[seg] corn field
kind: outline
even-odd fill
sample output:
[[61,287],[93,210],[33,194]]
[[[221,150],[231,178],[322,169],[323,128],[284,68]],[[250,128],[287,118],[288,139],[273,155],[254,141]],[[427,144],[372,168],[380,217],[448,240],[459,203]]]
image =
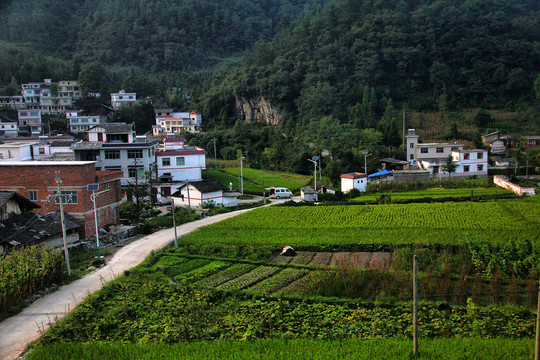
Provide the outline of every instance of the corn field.
[[19,303],[33,293],[53,283],[62,277],[64,269],[64,259],[61,252],[57,252],[51,249],[36,247],[31,247],[17,250],[0,258],[0,312],[7,310],[11,306]]

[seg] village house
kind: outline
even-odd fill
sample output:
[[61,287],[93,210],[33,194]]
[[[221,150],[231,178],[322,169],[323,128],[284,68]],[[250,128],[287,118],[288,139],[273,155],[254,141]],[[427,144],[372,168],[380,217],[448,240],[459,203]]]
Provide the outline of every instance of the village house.
[[179,138],[169,137],[164,140],[164,150],[156,152],[156,156],[157,176],[161,183],[156,185],[158,196],[166,198],[176,191],[188,181],[198,181],[202,180],[202,170],[206,170],[206,151],[200,147],[186,145],[184,138]]
[[235,206],[237,205],[237,198],[239,194],[236,192],[227,192],[218,180],[214,179],[207,179],[199,181],[185,183],[174,193],[172,195],[175,205],[195,207],[203,207],[213,205],[226,207]]
[[135,131],[134,124],[116,123],[105,123],[92,127],[87,131],[88,137],[88,141],[83,141],[73,144],[71,147],[74,153],[74,160],[79,161],[95,161],[96,170],[121,170],[123,174],[121,181],[122,186],[126,186],[136,181],[136,178],[142,178],[144,171],[151,171],[155,163],[155,152],[156,148],[159,143],[157,140],[147,141],[145,136],[136,136]]
[[26,110],[28,109],[18,109],[18,116],[19,126],[20,130],[26,129],[30,135],[38,135],[42,133],[42,118],[40,109]]
[[[47,214],[59,210],[60,200],[64,205],[64,211],[82,224],[81,235],[83,239],[95,234],[94,213],[93,203],[90,198],[92,191],[88,190],[88,184],[98,184],[99,190],[111,190],[97,197],[96,202],[97,218],[99,227],[118,223],[118,211],[117,206],[121,202],[123,194],[121,190],[120,181],[122,173],[118,171],[97,171],[93,161],[0,161],[0,191],[16,192],[20,195],[24,196],[41,207],[40,214]],[[61,196],[56,196],[58,190],[57,175],[61,181]]]
[[6,142],[0,145],[0,162],[15,161],[28,161],[33,159],[33,148],[31,148],[39,142],[35,141],[14,141],[12,142]]
[[102,124],[106,122],[106,117],[97,115],[91,115],[80,110],[74,110],[72,111],[66,111],[66,116],[68,123],[69,129],[71,133],[79,133],[86,132],[92,127]]
[[353,189],[357,189],[362,192],[366,192],[368,180],[368,175],[363,173],[357,172],[342,174],[341,177],[341,192],[346,193]]
[[112,93],[111,96],[111,105],[114,110],[115,110],[125,105],[131,105],[136,102],[137,102],[136,93],[126,93],[125,90],[121,90],[117,93]]
[[152,128],[152,132],[154,136],[170,133],[171,134],[180,133],[181,131],[196,132],[200,132],[202,120],[202,115],[194,112],[175,112],[171,109],[156,109],[155,114],[156,124]]

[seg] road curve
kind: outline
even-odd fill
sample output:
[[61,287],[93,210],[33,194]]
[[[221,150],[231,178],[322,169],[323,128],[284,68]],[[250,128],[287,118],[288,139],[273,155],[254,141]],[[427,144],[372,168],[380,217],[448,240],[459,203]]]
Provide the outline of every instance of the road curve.
[[[10,360],[15,359],[23,352],[30,343],[36,340],[41,336],[43,329],[47,330],[49,326],[49,321],[54,323],[55,318],[60,319],[84,300],[86,296],[100,289],[104,284],[139,264],[147,257],[152,250],[160,249],[174,240],[174,227],[154,233],[129,244],[118,251],[106,266],[72,283],[62,286],[58,290],[43,297],[36,301],[20,313],[9,318],[0,323],[0,359]],[[177,234],[180,237],[202,227],[243,213],[254,209],[247,209],[218,215],[177,226]]]

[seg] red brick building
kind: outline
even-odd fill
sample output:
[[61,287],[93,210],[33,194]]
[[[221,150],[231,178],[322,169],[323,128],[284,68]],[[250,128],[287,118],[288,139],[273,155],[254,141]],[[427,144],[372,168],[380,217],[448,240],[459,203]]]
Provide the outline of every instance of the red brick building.
[[[90,197],[92,191],[87,191],[87,185],[98,183],[100,192],[109,189],[113,190],[96,196],[96,207],[99,227],[118,223],[118,205],[122,199],[122,193],[120,183],[123,173],[115,170],[107,171],[99,171],[95,169],[95,161],[2,161],[0,165],[0,191],[14,191],[40,205],[42,209],[34,210],[42,215],[59,210],[59,202],[61,198],[64,204],[64,211],[84,224],[84,232],[80,238],[86,238],[95,234],[94,213],[93,203]],[[62,197],[53,197],[58,189],[56,178],[57,172],[60,176]]]

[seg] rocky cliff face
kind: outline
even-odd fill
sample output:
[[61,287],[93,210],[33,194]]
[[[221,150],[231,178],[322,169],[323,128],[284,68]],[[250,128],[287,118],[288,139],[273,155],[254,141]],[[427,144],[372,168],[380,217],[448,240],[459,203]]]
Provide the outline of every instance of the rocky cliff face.
[[255,121],[275,125],[279,123],[281,119],[281,111],[275,106],[271,104],[261,97],[249,99],[236,99],[235,111],[237,116],[249,122]]

